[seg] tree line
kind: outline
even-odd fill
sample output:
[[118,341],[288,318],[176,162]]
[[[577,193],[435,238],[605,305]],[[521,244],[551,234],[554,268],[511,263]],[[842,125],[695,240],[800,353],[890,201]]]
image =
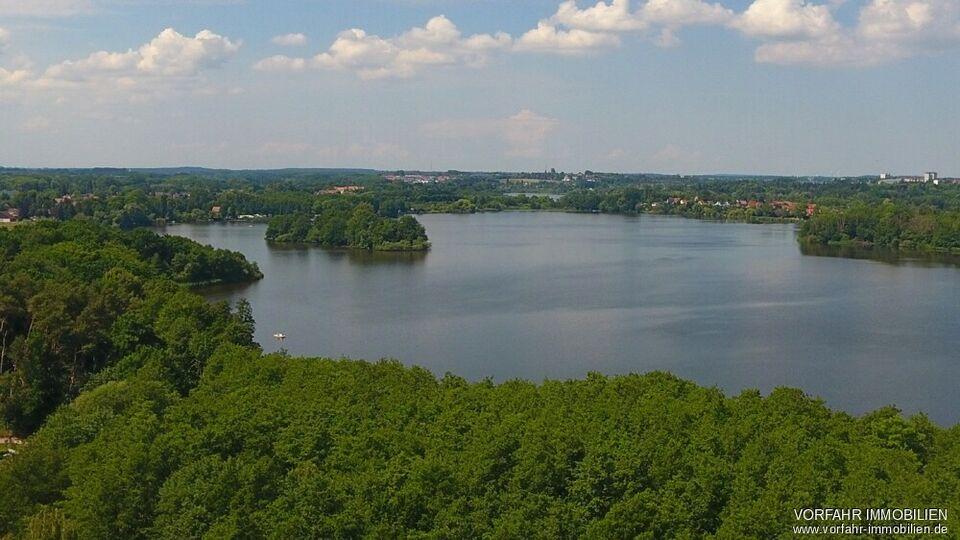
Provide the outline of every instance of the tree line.
[[846,245],[855,244],[914,250],[960,253],[960,210],[938,211],[932,208],[911,206],[886,201],[876,205],[856,204],[840,209],[830,209],[819,213],[801,225],[800,240],[827,245]]
[[[621,214],[649,213],[685,216],[689,218],[752,222],[789,221],[805,222],[803,237],[815,243],[844,243],[936,251],[957,250],[956,216],[960,209],[960,185],[937,185],[917,183],[879,184],[864,178],[840,180],[770,177],[667,176],[591,173],[577,176],[577,181],[520,185],[507,173],[456,173],[449,182],[421,184],[390,182],[371,172],[261,171],[195,171],[170,174],[109,169],[47,172],[0,170],[0,211],[15,207],[21,216],[67,220],[78,216],[127,230],[170,221],[196,222],[236,219],[242,216],[287,216],[276,220],[273,237],[334,247],[361,247],[365,249],[423,249],[423,242],[410,219],[378,222],[372,230],[348,239],[343,211],[366,203],[384,221],[419,213],[466,213],[511,210],[551,210]],[[329,194],[330,186],[354,185],[360,190],[349,194]],[[320,227],[304,226],[304,216],[320,216]],[[555,174],[529,175],[557,180]],[[516,196],[514,190],[534,191]],[[897,207],[890,219],[889,204]]]

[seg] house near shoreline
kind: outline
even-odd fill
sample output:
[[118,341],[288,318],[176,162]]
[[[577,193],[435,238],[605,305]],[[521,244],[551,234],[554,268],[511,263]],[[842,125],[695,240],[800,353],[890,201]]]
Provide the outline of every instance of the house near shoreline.
[[6,210],[0,211],[0,223],[14,223],[20,221],[21,215],[19,209],[11,208]]
[[420,184],[441,183],[446,182],[451,180],[451,177],[446,175],[409,174],[402,175],[384,175],[383,178],[388,181],[393,182],[399,182],[411,184]]
[[811,203],[799,203],[791,201],[784,201],[778,200],[767,203],[759,200],[743,200],[739,199],[732,203],[728,201],[717,201],[713,202],[695,197],[692,201],[678,197],[669,197],[661,203],[657,202],[651,204],[651,208],[657,208],[662,204],[666,206],[687,206],[691,204],[695,204],[701,206],[710,206],[722,208],[727,208],[734,206],[745,209],[759,210],[766,205],[775,210],[792,214],[803,208],[806,217],[810,217],[817,211],[818,205]]
[[59,205],[65,205],[69,204],[74,206],[81,201],[85,201],[98,200],[97,196],[91,193],[87,193],[79,195],[73,195],[69,194],[54,198],[54,202]]

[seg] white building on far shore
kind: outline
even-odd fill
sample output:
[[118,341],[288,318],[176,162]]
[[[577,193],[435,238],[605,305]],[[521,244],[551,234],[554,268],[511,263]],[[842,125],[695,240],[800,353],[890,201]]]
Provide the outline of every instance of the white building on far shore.
[[960,183],[960,179],[954,178],[941,178],[938,172],[926,172],[919,176],[895,175],[888,173],[880,173],[878,183],[883,184],[914,183],[931,183],[935,185],[952,184],[956,184]]

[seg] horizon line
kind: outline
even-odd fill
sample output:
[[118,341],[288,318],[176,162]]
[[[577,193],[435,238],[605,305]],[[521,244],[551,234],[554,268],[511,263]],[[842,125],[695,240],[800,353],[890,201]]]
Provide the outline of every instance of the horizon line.
[[[409,173],[522,174],[536,174],[551,173],[547,170],[459,169],[382,168],[337,166],[245,167],[217,167],[190,165],[162,166],[111,166],[107,165],[85,166],[20,166],[0,165],[0,171],[93,171],[102,169],[109,170],[122,170],[134,172],[151,171],[171,171],[181,169],[191,169],[207,171],[244,172],[318,171],[366,171],[376,173],[384,173],[405,172]],[[749,173],[739,172],[684,172],[626,171],[609,171],[585,169],[578,171],[570,171],[556,170],[555,174],[582,174],[635,175],[642,175],[672,177],[707,177],[712,176],[745,177],[803,178],[830,178],[834,179],[879,177],[882,173],[838,174],[763,173],[753,172]],[[906,175],[896,174],[891,176],[921,176],[923,172]],[[950,175],[940,175],[949,179]]]

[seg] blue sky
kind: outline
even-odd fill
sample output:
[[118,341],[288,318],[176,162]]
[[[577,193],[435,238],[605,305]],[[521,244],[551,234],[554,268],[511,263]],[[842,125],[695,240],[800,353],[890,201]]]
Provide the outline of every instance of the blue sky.
[[833,174],[910,173],[932,170],[960,176],[960,2],[949,0],[613,0],[607,2],[468,0],[314,0],[310,1],[96,0],[0,0],[0,164],[11,166],[71,166],[350,167],[509,170],[543,169],[707,173]]

